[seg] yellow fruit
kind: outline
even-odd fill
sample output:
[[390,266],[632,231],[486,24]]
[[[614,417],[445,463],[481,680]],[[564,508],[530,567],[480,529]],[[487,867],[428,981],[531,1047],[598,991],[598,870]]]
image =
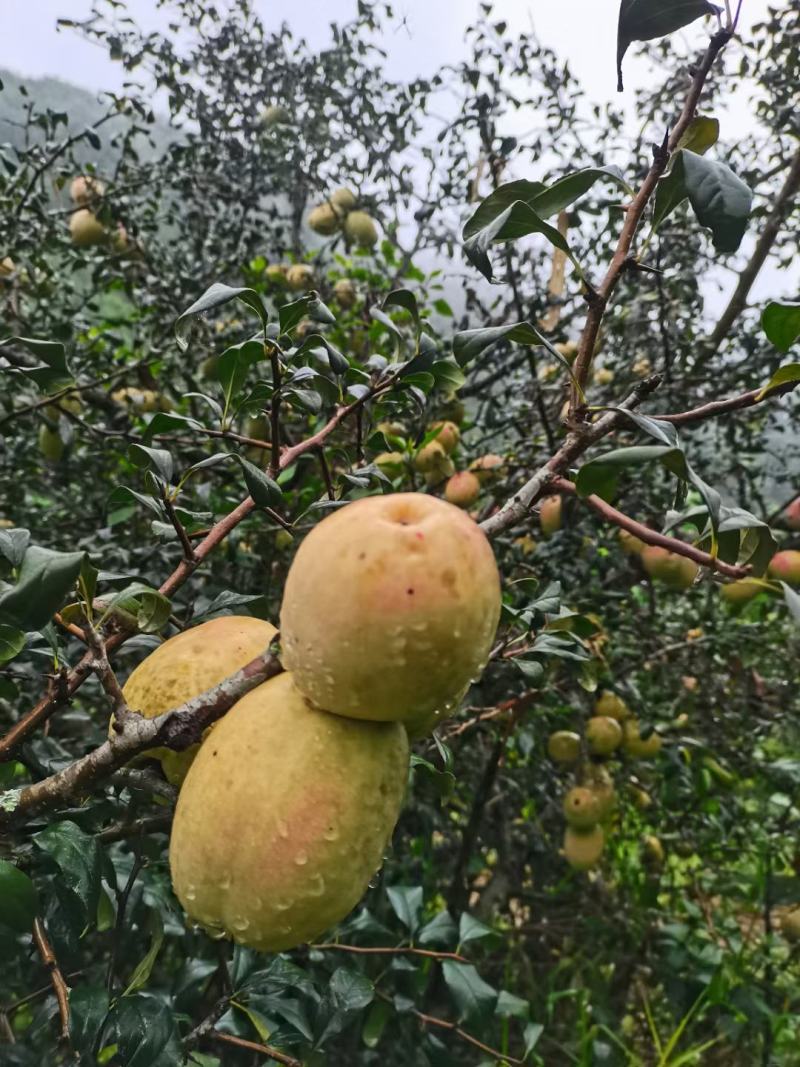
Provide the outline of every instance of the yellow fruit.
[[523,555],[529,555],[535,552],[537,545],[534,539],[529,535],[524,535],[515,539],[514,544]]
[[635,786],[631,786],[631,794],[634,805],[641,810],[645,810],[651,807],[653,802],[649,794],[644,790]]
[[350,308],[355,304],[357,297],[357,291],[355,285],[350,279],[342,278],[337,281],[333,288],[334,294],[341,307],[346,308]]
[[315,232],[322,235],[329,236],[333,234],[339,229],[340,223],[340,217],[335,208],[330,203],[326,202],[313,208],[308,217],[308,225]]
[[549,757],[555,762],[568,764],[576,762],[579,758],[581,753],[581,739],[577,733],[562,730],[552,733],[548,739],[547,748]]
[[440,410],[442,418],[459,424],[463,422],[466,414],[466,408],[464,402],[454,395],[447,402],[443,404]]
[[0,521],[0,528],[8,529],[9,528],[14,528],[15,524],[12,520],[3,518]]
[[777,553],[773,556],[768,568],[769,575],[775,579],[783,581],[792,586],[800,586],[800,550],[785,550]]
[[659,867],[663,865],[665,858],[665,853],[662,843],[658,837],[654,835],[645,835],[643,842],[645,860],[654,866]]
[[445,469],[447,464],[447,455],[443,446],[436,440],[432,440],[421,448],[417,453],[414,460],[415,469],[421,473],[426,473],[433,472]]
[[271,105],[262,110],[260,118],[263,125],[267,128],[272,128],[278,125],[290,122],[291,117],[289,111],[284,107],[280,105]]
[[0,259],[0,281],[9,277],[16,271],[16,266],[10,255]]
[[376,456],[374,462],[379,469],[390,478],[395,478],[400,476],[404,473],[406,464],[406,457],[404,453],[400,452],[383,452]]
[[476,459],[469,465],[469,469],[478,479],[483,484],[489,484],[495,481],[499,477],[500,471],[504,464],[504,460],[501,456],[494,454],[486,454]]
[[226,936],[261,951],[279,952],[312,940],[345,917],[358,902],[382,861],[400,809],[407,779],[408,745],[405,730],[397,723],[358,722],[322,711],[306,701],[294,686],[291,674],[282,674],[250,692],[230,710],[201,749],[185,781],[178,800],[170,843],[170,864],[174,889],[186,912],[215,936]]
[[40,451],[47,460],[54,463],[59,461],[63,455],[65,446],[58,432],[43,424],[40,427],[38,433],[38,443]]
[[441,466],[434,467],[424,475],[425,484],[430,488],[437,488],[450,477],[455,473],[455,465],[450,457],[445,456]]
[[538,373],[538,379],[545,384],[553,381],[557,378],[561,370],[561,366],[556,363],[547,363],[540,366]]
[[387,436],[405,437],[407,432],[404,424],[396,421],[382,421],[376,425],[376,430]]
[[606,819],[614,810],[616,803],[616,791],[612,777],[604,767],[593,766],[588,777],[588,785],[594,793],[598,801],[601,819]]
[[604,844],[604,834],[601,826],[597,825],[588,830],[581,831],[573,827],[568,827],[565,832],[563,849],[566,860],[573,869],[580,870],[586,870],[596,866],[602,855]]
[[122,406],[127,407],[138,413],[147,413],[160,410],[162,406],[162,399],[158,393],[152,390],[126,387],[112,393],[112,399]]
[[648,376],[652,373],[652,366],[650,361],[647,357],[643,357],[636,360],[633,364],[632,368],[633,372],[636,376],[644,378]]
[[544,498],[541,503],[539,514],[541,530],[545,537],[548,537],[561,528],[562,520],[562,498],[558,495],[553,495]]
[[268,264],[264,271],[264,274],[267,281],[274,285],[281,286],[285,285],[287,281],[287,268],[280,264]]
[[448,421],[439,421],[432,424],[430,428],[431,431],[438,431],[437,436],[433,439],[441,445],[447,454],[451,454],[458,445],[460,438],[460,432],[458,427],[455,423]]
[[69,222],[69,228],[73,244],[77,247],[87,247],[103,243],[107,236],[105,227],[89,209],[82,208],[71,215]]
[[304,694],[320,706],[343,715],[380,720],[410,720],[428,713],[449,711],[465,686],[483,670],[494,638],[500,613],[499,575],[490,544],[476,523],[456,508],[432,496],[409,493],[359,499],[325,518],[303,541],[290,568],[285,587],[280,623],[284,666],[295,673],[295,683]]
[[446,501],[460,508],[469,508],[477,499],[480,494],[480,482],[474,474],[468,471],[463,471],[453,475],[448,479],[444,492],[444,497]]
[[800,940],[800,907],[795,907],[781,915],[780,923],[781,932],[787,940],[794,943]]
[[580,786],[568,790],[563,802],[563,811],[568,824],[574,828],[587,830],[596,825],[601,819],[601,806],[597,796],[592,789]]
[[684,556],[672,552],[660,546],[648,545],[641,552],[640,557],[645,570],[651,578],[659,581],[669,588],[675,590],[685,590],[692,585],[699,571],[698,564]]
[[347,239],[363,248],[372,248],[378,241],[378,231],[374,220],[369,214],[363,211],[352,211],[347,215],[344,225],[344,231]]
[[639,724],[635,719],[628,719],[623,726],[623,748],[628,755],[633,758],[647,759],[655,757],[660,752],[663,742],[661,736],[654,731],[646,738],[641,738]]
[[627,530],[620,528],[618,535],[622,550],[627,554],[640,554],[647,544]]
[[624,701],[616,694],[609,690],[604,690],[599,695],[595,702],[594,711],[595,716],[609,717],[621,722],[630,717],[631,713]]
[[105,191],[104,183],[94,176],[77,176],[70,184],[69,193],[74,203],[83,207],[102,197]]
[[[259,619],[242,616],[222,616],[191,628],[165,641],[134,669],[123,688],[126,703],[131,710],[152,718],[182,704],[216,685],[248,663],[268,647],[277,631],[271,624]],[[165,775],[174,784],[181,783],[200,746],[196,745],[178,753],[165,748],[150,750],[147,755],[161,760]]]
[[307,264],[293,264],[286,270],[286,282],[293,291],[309,290],[314,288],[315,282],[315,277],[313,268]]
[[599,368],[594,371],[593,378],[594,384],[602,386],[603,385],[608,385],[614,381],[614,372],[607,368]]
[[331,194],[329,200],[332,205],[341,212],[350,212],[356,207],[357,201],[357,196],[348,188],[344,187],[340,187]]
[[720,594],[723,599],[730,603],[737,604],[748,602],[760,593],[764,591],[765,587],[763,583],[755,579],[745,578],[740,580],[734,581],[720,586]]
[[570,361],[573,361],[577,355],[579,350],[578,344],[575,341],[559,342],[554,346],[557,352],[564,358]]
[[615,718],[608,716],[594,716],[588,720],[586,731],[586,738],[589,749],[593,754],[602,756],[609,755],[618,748],[622,741],[623,733],[622,728]]

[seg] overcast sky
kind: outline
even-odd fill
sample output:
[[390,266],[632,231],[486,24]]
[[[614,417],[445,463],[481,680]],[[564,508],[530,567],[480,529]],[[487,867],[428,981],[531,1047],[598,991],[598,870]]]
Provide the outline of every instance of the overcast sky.
[[[54,24],[59,16],[79,19],[89,13],[92,0],[0,0],[0,65],[28,75],[57,75],[82,86],[96,90],[118,88],[123,74],[101,49],[83,41],[71,30],[57,31]],[[615,96],[614,60],[617,0],[494,0],[493,17],[506,20],[513,29],[535,28],[543,42],[568,59],[592,100],[601,101]],[[383,43],[389,53],[387,72],[392,78],[430,75],[442,64],[456,61],[464,56],[464,28],[475,18],[479,0],[396,0],[394,7],[399,24],[389,31]],[[330,20],[347,21],[355,12],[356,0],[255,0],[255,5],[268,28],[285,21],[313,45],[326,42]],[[157,11],[155,0],[130,0],[129,8],[139,23],[148,28],[166,25],[169,11]],[[768,0],[744,0],[742,32],[765,15]],[[632,58],[626,61],[627,83],[632,90],[647,71]],[[704,32],[698,27],[698,44]]]

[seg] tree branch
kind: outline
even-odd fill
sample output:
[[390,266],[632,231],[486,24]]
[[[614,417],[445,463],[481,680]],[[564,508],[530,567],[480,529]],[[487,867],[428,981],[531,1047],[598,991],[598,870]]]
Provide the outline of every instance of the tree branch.
[[754,406],[766,399],[770,399],[787,394],[793,391],[800,383],[796,381],[786,383],[765,393],[763,387],[757,388],[736,396],[716,401],[712,401],[681,413],[657,415],[651,416],[657,420],[668,422],[674,425],[682,425],[699,421],[732,411],[744,409]]
[[[661,547],[691,560],[701,566],[714,570],[727,577],[737,579],[747,576],[752,568],[748,565],[739,566],[728,564],[679,539],[661,534],[623,514],[596,495],[578,498],[605,520],[631,533],[641,540],[648,544]],[[550,487],[560,493],[577,495],[576,486],[562,477],[552,479]]]
[[244,1049],[254,1051],[267,1056],[284,1067],[303,1067],[301,1061],[281,1052],[273,1047],[244,1039],[213,1029],[208,1036],[218,1041]]
[[42,961],[49,973],[59,1010],[60,1024],[59,1040],[63,1042],[70,1042],[70,1032],[69,991],[42,922],[37,916],[34,920],[33,929],[33,939]]
[[315,943],[310,945],[311,950],[332,951],[340,951],[354,954],[373,955],[413,955],[438,960],[450,960],[465,964],[470,963],[468,959],[454,952],[441,952],[410,947],[368,947],[334,943]]

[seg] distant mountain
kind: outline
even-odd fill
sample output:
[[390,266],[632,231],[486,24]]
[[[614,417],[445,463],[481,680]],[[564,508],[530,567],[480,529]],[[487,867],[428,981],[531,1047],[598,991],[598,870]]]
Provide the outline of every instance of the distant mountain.
[[[54,112],[68,114],[67,126],[58,127],[67,134],[74,134],[89,126],[104,114],[106,109],[101,96],[58,78],[50,77],[38,78],[21,76],[7,69],[0,69],[0,80],[4,88],[0,92],[0,144],[7,143],[20,147],[24,142],[24,127],[26,110],[34,101],[39,112],[48,108]],[[121,117],[108,123],[98,131],[102,147],[97,151],[87,144],[76,147],[78,159],[95,162],[101,171],[110,169],[116,160],[116,153],[110,142],[129,120]],[[149,129],[156,144],[155,155],[177,135],[165,121],[158,121]],[[137,142],[137,150],[145,157],[154,151],[141,137]],[[34,137],[40,131],[32,130]]]

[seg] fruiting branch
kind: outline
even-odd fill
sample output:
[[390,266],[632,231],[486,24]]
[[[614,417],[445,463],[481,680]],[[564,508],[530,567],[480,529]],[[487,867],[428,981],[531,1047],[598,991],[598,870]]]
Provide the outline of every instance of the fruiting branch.
[[80,796],[134,757],[151,748],[161,746],[180,751],[197,742],[205,728],[221,717],[244,695],[283,671],[274,641],[265,652],[218,685],[178,707],[154,718],[146,718],[123,707],[119,713],[111,737],[96,749],[59,772],[34,784],[18,790],[8,790],[0,800],[0,823],[16,821]]
[[[705,552],[679,539],[662,534],[628,517],[598,496],[592,494],[585,497],[578,497],[581,501],[607,521],[631,533],[645,543],[664,548],[673,553],[690,559],[699,565],[714,570],[727,577],[737,579],[747,576],[751,569],[749,565],[740,566],[728,564]],[[577,495],[575,485],[564,478],[559,477],[552,480],[550,484],[556,492]]]

